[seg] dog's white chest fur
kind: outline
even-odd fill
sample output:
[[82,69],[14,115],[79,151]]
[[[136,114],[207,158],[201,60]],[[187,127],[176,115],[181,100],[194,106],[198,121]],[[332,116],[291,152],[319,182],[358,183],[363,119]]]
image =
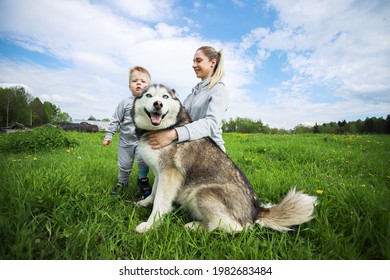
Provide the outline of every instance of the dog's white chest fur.
[[158,168],[159,160],[161,152],[161,150],[156,150],[152,149],[150,145],[148,143],[146,137],[142,137],[139,142],[139,148],[141,153],[144,160],[154,172],[159,169]]

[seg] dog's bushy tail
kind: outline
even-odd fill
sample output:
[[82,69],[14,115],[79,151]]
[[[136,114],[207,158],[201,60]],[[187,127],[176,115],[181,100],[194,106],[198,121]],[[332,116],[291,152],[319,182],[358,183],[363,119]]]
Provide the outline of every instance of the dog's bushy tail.
[[260,225],[266,227],[271,228],[275,230],[282,231],[287,231],[291,230],[290,226],[302,224],[314,218],[313,214],[315,205],[317,204],[316,197],[305,194],[301,191],[297,192],[294,186],[288,193],[284,199],[280,203],[270,207],[262,207],[255,222]]

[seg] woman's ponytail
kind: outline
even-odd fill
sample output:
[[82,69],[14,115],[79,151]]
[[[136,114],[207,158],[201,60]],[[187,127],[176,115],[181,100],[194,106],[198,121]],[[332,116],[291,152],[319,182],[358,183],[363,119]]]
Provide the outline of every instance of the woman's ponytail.
[[221,50],[217,52],[213,47],[208,46],[204,46],[197,49],[199,50],[197,51],[202,50],[204,54],[208,57],[210,61],[214,59],[216,59],[216,63],[215,68],[208,87],[210,89],[213,87],[224,78],[224,56],[222,50],[221,48]]

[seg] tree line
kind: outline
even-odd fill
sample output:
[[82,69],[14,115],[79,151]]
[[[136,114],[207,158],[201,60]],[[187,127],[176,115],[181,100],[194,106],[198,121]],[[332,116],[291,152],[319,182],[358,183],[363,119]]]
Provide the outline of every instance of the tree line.
[[346,120],[335,122],[324,123],[320,125],[316,123],[314,126],[298,125],[290,130],[274,128],[271,128],[260,120],[254,120],[247,118],[232,118],[228,121],[223,121],[222,128],[224,132],[253,133],[276,134],[282,134],[291,133],[295,134],[310,133],[342,134],[390,134],[390,113],[385,120],[383,117],[367,117],[364,121],[360,120],[347,122]]
[[[59,122],[72,122],[72,119],[68,113],[61,111],[60,107],[47,101],[42,103],[39,98],[35,98],[22,87],[16,86],[14,87],[0,88],[0,127],[9,127],[17,123],[33,127],[48,124],[56,124]],[[360,120],[348,122],[344,120],[342,121],[326,123],[319,125],[317,123],[313,126],[298,125],[290,130],[274,128],[270,127],[261,120],[253,120],[249,118],[240,118],[242,117],[232,118],[227,121],[223,120],[222,125],[223,132],[254,133],[275,134],[298,133],[316,133],[339,134],[390,134],[390,113],[385,120],[383,117],[367,117],[364,121]],[[92,115],[87,120],[96,120]],[[102,121],[109,121],[109,119],[105,119]]]
[[253,120],[249,118],[246,118],[238,117],[236,118],[232,118],[228,121],[223,120],[222,123],[222,128],[223,132],[229,132],[248,133],[252,133],[275,134],[280,134],[289,133],[289,131],[284,129],[281,129],[271,128],[266,124],[264,124],[262,120]]
[[48,124],[55,124],[62,121],[68,122],[72,122],[72,119],[68,113],[61,111],[61,108],[50,102],[46,101],[43,104],[39,98],[35,98],[28,92],[23,87],[15,86],[16,87],[0,88],[0,127],[10,127],[17,123],[33,127]]

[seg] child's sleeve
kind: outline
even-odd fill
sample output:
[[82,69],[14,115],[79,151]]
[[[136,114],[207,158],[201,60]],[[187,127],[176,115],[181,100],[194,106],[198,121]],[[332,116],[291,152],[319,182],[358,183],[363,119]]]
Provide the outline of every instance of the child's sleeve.
[[124,112],[125,100],[122,100],[118,105],[114,113],[111,118],[110,123],[107,128],[105,138],[107,138],[111,139],[118,129],[123,121],[124,117]]

